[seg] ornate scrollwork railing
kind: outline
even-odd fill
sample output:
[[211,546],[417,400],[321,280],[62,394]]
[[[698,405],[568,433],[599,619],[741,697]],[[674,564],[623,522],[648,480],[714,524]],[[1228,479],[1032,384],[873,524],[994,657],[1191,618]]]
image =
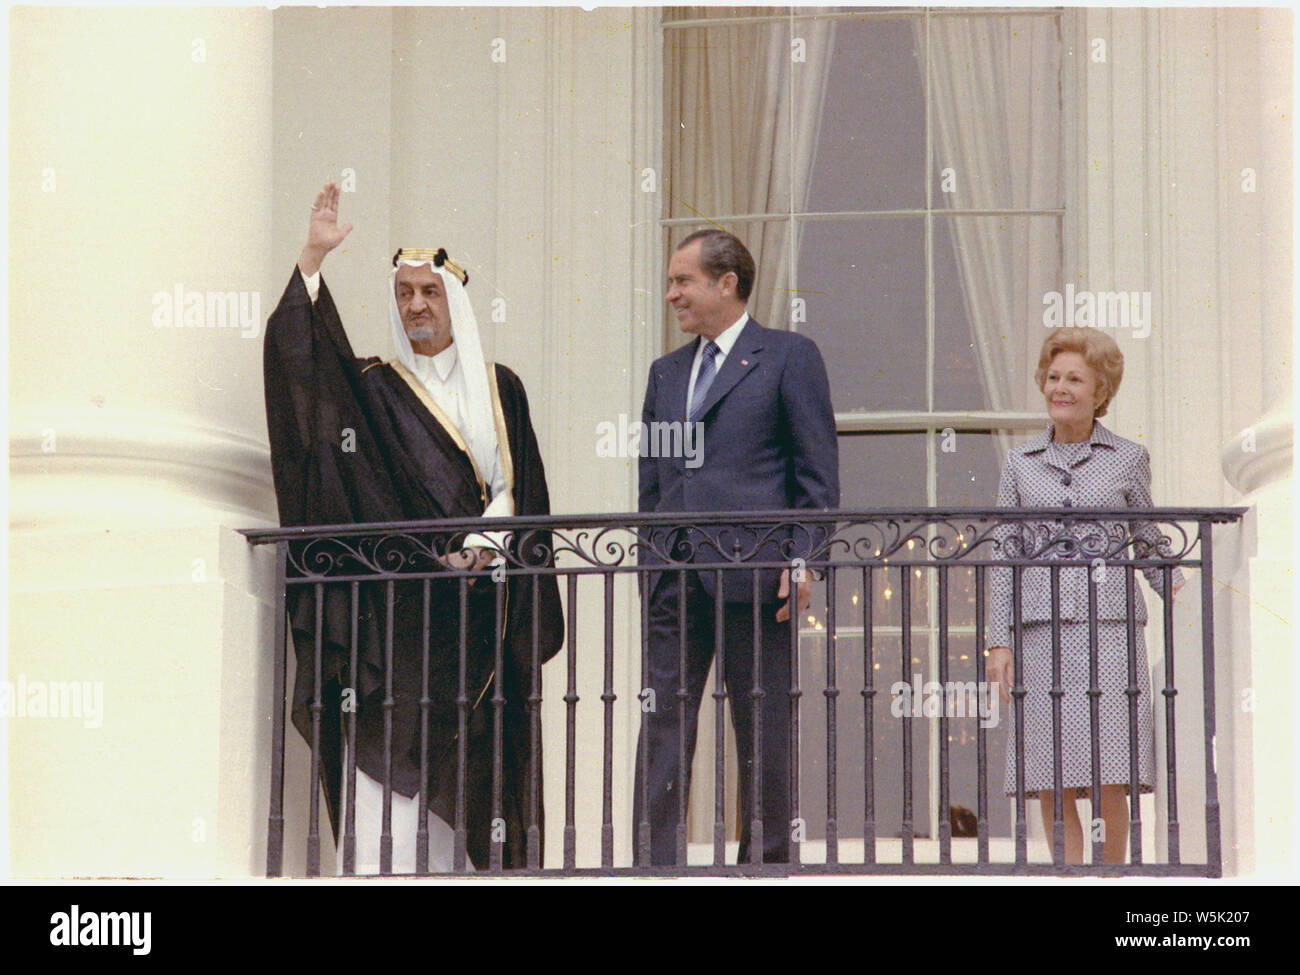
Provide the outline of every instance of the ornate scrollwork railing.
[[456,571],[447,557],[465,546],[474,531],[508,531],[513,538],[499,553],[507,571],[543,571],[558,564],[565,570],[631,571],[648,564],[670,569],[679,567],[748,568],[783,566],[798,558],[810,566],[883,564],[895,559],[934,565],[1149,560],[1195,563],[1199,544],[1196,522],[1228,522],[1237,516],[1233,510],[1165,508],[1136,512],[1126,509],[1000,509],[759,512],[521,517],[271,529],[245,532],[251,543],[288,542],[288,578],[307,581],[342,576],[404,576]]
[[[738,591],[748,592],[751,637],[714,633],[726,659],[783,666],[784,652],[759,626],[776,589],[762,570],[809,568],[821,582],[811,594],[821,617],[788,612],[790,684],[714,691],[715,721],[723,722],[724,698],[745,695],[791,713],[788,750],[792,782],[802,782],[799,761],[808,756],[815,771],[790,797],[792,822],[825,776],[824,863],[783,862],[726,862],[721,791],[715,791],[713,864],[692,867],[683,840],[674,869],[721,873],[752,871],[925,872],[935,866],[914,857],[928,813],[913,802],[912,789],[919,760],[937,773],[939,811],[930,823],[941,870],[980,873],[1125,873],[1218,876],[1223,868],[1215,773],[1213,524],[1236,522],[1245,509],[924,509],[566,515],[259,529],[244,532],[251,544],[276,546],[276,609],[267,873],[283,872],[286,718],[292,701],[296,725],[312,749],[306,869],[310,877],[323,870],[318,795],[323,771],[342,768],[338,738],[364,742],[381,722],[386,757],[397,728],[410,749],[413,708],[429,723],[421,741],[419,781],[427,781],[435,756],[438,785],[457,794],[453,872],[465,871],[470,834],[468,800],[529,798],[526,851],[523,818],[514,825],[514,871],[579,870],[578,834],[595,820],[579,811],[578,741],[600,739],[601,768],[599,819],[601,873],[653,871],[649,820],[617,822],[615,792],[649,786],[620,779],[614,755],[619,707],[643,720],[645,697],[614,682],[620,652],[614,628],[636,620],[635,602],[616,594],[614,576],[645,576],[649,593],[671,572],[683,599],[694,572],[722,587],[724,573],[752,574],[752,586],[726,587],[714,624],[723,626]],[[1070,625],[1099,640],[1099,606],[1138,632],[1136,569],[1164,594],[1178,589],[1178,567],[1200,569],[1200,694],[1205,706],[1192,709],[1204,762],[1204,858],[1185,856],[1176,777],[1188,775],[1187,730],[1177,747],[1179,687],[1196,690],[1196,649],[1183,645],[1175,684],[1173,603],[1163,602],[1164,849],[1155,862],[1144,855],[1138,807],[1129,825],[1130,862],[1106,865],[1094,834],[1091,865],[1066,864],[1063,818],[1054,824],[1050,864],[1030,859],[1024,743],[1016,749],[1014,822],[1004,822],[1014,849],[994,850],[996,781],[990,747],[997,712],[953,711],[897,708],[899,686],[965,688],[989,704],[997,700],[986,666],[986,623],[996,614],[1062,628],[1062,591],[1070,592]],[[561,748],[566,793],[562,865],[543,856],[541,821],[542,711],[566,717]],[[548,666],[568,683],[562,700],[543,695],[539,576],[554,575],[565,593],[563,659]],[[1130,742],[1138,740],[1140,677],[1148,663],[1140,642],[1130,636],[1123,694]],[[860,782],[861,818],[845,836],[861,846],[861,859],[840,859],[839,782]],[[1020,727],[1029,697],[1024,626],[1011,640],[1011,708]],[[1087,677],[1091,746],[1099,749],[1102,681],[1096,666]],[[838,733],[837,706],[859,712],[861,737],[852,745]],[[354,872],[359,828],[342,824],[342,872]],[[426,747],[455,718],[456,761]],[[617,863],[614,836],[635,826],[635,863]],[[470,775],[471,741],[481,762],[491,749],[492,784]],[[501,541],[490,564],[461,552],[484,544],[478,532]],[[917,751],[914,739],[933,718],[937,755]],[[686,629],[678,629],[679,695],[686,695]],[[1063,717],[1057,713],[1051,744],[1056,767],[1063,765]],[[929,576],[924,614],[912,612],[913,582]],[[493,842],[486,868],[504,871],[505,839]],[[1056,660],[1051,695],[1057,711],[1068,694]],[[802,755],[804,734],[823,737],[826,756]],[[640,612],[643,680],[652,613]],[[974,838],[976,862],[958,862],[956,843]],[[1129,755],[1129,794],[1140,788],[1136,745]],[[900,863],[877,858],[877,845],[896,843]],[[725,736],[715,736],[715,775],[722,777]],[[950,816],[964,811],[975,831],[958,834]],[[508,622],[531,592],[529,623]],[[920,683],[921,654],[931,658],[935,681]],[[298,668],[292,698],[287,686],[290,647]],[[603,580],[599,599],[579,580],[582,575]],[[1081,572],[1103,565],[1123,570],[1106,585],[1106,572]],[[1100,761],[1092,760],[1093,789],[1102,789]],[[379,871],[394,869],[384,853],[380,836]],[[974,569],[956,584],[949,569]],[[599,692],[579,688],[598,674]],[[506,789],[506,752],[515,771]]]

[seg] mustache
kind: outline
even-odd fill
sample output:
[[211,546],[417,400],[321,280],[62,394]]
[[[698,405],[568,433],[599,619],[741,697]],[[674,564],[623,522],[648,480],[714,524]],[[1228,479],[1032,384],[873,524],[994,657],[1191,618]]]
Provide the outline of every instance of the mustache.
[[422,325],[406,329],[408,338],[413,341],[431,341],[438,338],[437,329],[431,325]]

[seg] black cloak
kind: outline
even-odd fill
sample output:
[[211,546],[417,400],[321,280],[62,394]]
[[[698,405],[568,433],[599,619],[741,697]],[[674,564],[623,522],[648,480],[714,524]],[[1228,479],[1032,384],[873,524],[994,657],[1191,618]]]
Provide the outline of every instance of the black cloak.
[[[389,363],[355,357],[325,283],[313,305],[297,267],[267,326],[264,348],[264,379],[273,473],[282,526],[335,525],[481,516],[488,502],[468,455]],[[558,653],[563,637],[563,622],[556,578],[509,576],[505,583],[502,680],[495,679],[496,585],[483,579],[470,586],[466,624],[467,764],[465,787],[468,854],[477,869],[488,869],[492,835],[494,716],[502,695],[501,811],[505,838],[502,863],[507,867],[524,867],[526,830],[534,822],[532,782],[536,782],[536,826],[542,828],[540,736],[533,756],[528,698],[534,685],[533,604],[538,605],[536,655],[539,665]],[[384,712],[388,583],[362,581],[358,587],[357,679],[350,679],[352,592],[350,583],[288,585],[286,597],[297,661],[292,723],[310,744],[316,681],[314,665],[318,611],[322,620],[320,752],[328,811],[336,839],[341,837],[337,806],[342,782],[343,709],[355,699],[358,767],[381,784],[385,781]],[[430,583],[428,808],[454,826],[458,779],[459,583],[455,579],[433,579]],[[393,790],[409,798],[418,794],[424,605],[422,581],[394,581],[391,777]],[[522,383],[510,369],[495,364],[496,383],[509,444],[516,515],[549,514],[545,476]],[[421,554],[410,537],[379,535],[344,540],[371,564],[438,570],[441,564]],[[358,569],[338,543],[292,543],[295,563],[315,572],[347,574]],[[513,536],[511,564],[552,565],[548,533],[524,531]],[[442,552],[450,535],[417,537]]]

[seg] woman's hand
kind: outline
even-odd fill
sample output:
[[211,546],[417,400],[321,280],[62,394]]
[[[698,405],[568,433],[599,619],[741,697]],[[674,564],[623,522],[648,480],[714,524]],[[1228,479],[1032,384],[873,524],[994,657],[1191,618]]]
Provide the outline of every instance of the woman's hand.
[[995,647],[988,650],[986,661],[986,676],[987,680],[997,685],[1000,698],[1004,703],[1010,703],[1011,699],[1007,689],[1012,683],[1014,679],[1014,670],[1012,652],[1008,647]]

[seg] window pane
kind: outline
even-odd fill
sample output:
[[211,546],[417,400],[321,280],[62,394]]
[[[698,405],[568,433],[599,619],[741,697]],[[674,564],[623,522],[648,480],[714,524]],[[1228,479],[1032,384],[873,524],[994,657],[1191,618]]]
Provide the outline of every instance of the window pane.
[[924,220],[918,217],[805,222],[801,225],[798,270],[798,296],[805,301],[806,323],[797,323],[797,329],[815,340],[826,362],[834,406],[838,412],[926,409],[926,380]]
[[[904,678],[899,636],[876,633],[872,641],[874,760],[877,836],[898,836],[902,812],[902,737],[904,720],[911,728],[913,759],[913,823],[917,838],[931,835],[929,765],[931,737],[939,734],[938,718],[911,715],[902,719],[891,712],[894,684],[901,682],[925,692],[924,683],[938,678],[937,662],[930,661],[939,646],[937,635],[920,630],[913,633],[912,652]],[[948,643],[948,679],[956,689],[948,724],[949,809],[939,813],[961,823],[978,815],[978,732],[985,727],[988,812],[991,836],[1010,835],[1010,808],[1005,798],[1004,769],[1009,711],[986,682],[983,691],[977,683],[974,635],[959,632],[954,608]],[[840,618],[836,642],[835,679],[837,689],[836,740],[838,764],[836,797],[839,834],[842,838],[861,837],[864,811],[864,658],[860,615]],[[824,838],[827,812],[826,739],[827,633],[804,633],[800,643],[800,810],[812,839]]]
[[747,17],[784,16],[789,14],[791,8],[785,7],[708,6],[674,6],[662,8],[662,19],[666,21]]
[[998,694],[987,685],[982,689],[977,686],[974,636],[967,634],[952,634],[950,638],[948,679],[966,689],[975,687],[974,701],[968,693],[960,697],[967,717],[951,718],[948,725],[949,755],[950,806],[976,813],[978,809],[978,730],[982,724],[986,729],[988,814],[990,822],[990,835],[1007,837],[1011,831],[1010,808],[1005,796],[1005,764],[1007,732],[1010,722],[1010,705],[1003,704]]
[[841,508],[862,509],[887,507],[912,508],[924,506],[926,502],[925,480],[926,476],[925,435],[918,433],[870,433],[866,434],[842,434],[838,437],[841,495]]
[[938,450],[936,454],[937,500],[938,507],[995,507],[998,484],[1003,460],[1002,451],[997,439],[990,431],[961,431],[938,435]]
[[951,224],[945,221],[936,221],[933,228],[935,358],[933,372],[935,408],[987,409],[988,402],[967,310],[959,260],[954,248]]
[[[924,100],[920,60],[913,20],[874,18],[834,20],[832,57],[828,72],[811,62],[795,76],[797,85],[825,85],[822,119],[807,194],[808,211],[866,210],[920,208],[925,205],[925,157]],[[817,102],[811,92],[796,98],[796,106]]]
[[[861,837],[865,806],[865,734],[863,641],[860,635],[841,635],[836,641],[836,683],[841,692],[837,702],[837,817],[840,837]],[[872,769],[875,798],[875,830],[878,837],[897,837],[901,833],[903,764],[901,742],[902,722],[890,713],[890,686],[899,678],[901,645],[897,637],[877,637],[873,642],[873,683],[876,693],[869,703],[873,727]],[[803,693],[800,711],[800,810],[811,838],[824,839],[827,810],[826,739],[826,669],[825,634],[807,635],[800,641],[800,680]],[[930,833],[928,731],[925,719],[911,719],[912,755],[913,830],[918,837]]]
[[935,286],[936,381],[935,402],[938,409],[1041,411],[1044,403],[1033,382],[1039,351],[1048,330],[1043,326],[1044,294],[1062,288],[1060,221],[1055,216],[997,217],[935,216],[935,254],[951,255],[953,263],[942,268],[936,263]]
[[902,742],[905,729],[910,730],[912,757],[911,779],[913,803],[912,820],[914,835],[918,838],[932,836],[929,803],[930,766],[928,721],[923,718],[900,718],[891,713],[891,688],[897,681],[912,682],[915,672],[925,673],[929,653],[926,639],[913,637],[910,659],[903,661],[900,641],[896,638],[876,638],[873,642],[874,685],[876,690],[873,712],[874,722],[874,762],[877,804],[877,834],[884,836],[900,836],[903,808],[903,784],[905,777]]
[[[908,583],[913,632],[926,625],[929,596],[925,568],[906,567],[902,564],[923,558],[924,547],[918,542],[916,547],[906,547],[899,553],[888,557],[888,565],[870,567],[873,627],[897,633],[901,630],[901,588],[905,571]],[[843,626],[846,620],[861,620],[865,605],[862,596],[863,577],[861,566],[840,566],[836,575],[836,601],[837,625]],[[860,551],[870,558],[884,536],[889,538],[893,528],[885,523],[868,526],[842,528],[836,541],[854,546],[851,554],[846,554],[838,543],[832,561],[841,562],[854,557]],[[809,632],[821,632],[828,624],[826,583],[814,583],[812,600],[799,624]]]
[[[842,434],[838,437],[842,509],[919,508],[926,506],[926,474],[925,435],[920,433],[874,434]],[[873,609],[876,626],[901,626],[901,563],[914,560],[924,555],[920,545],[913,545],[888,556],[890,565],[872,570]],[[842,530],[841,535],[847,544],[870,556],[883,547],[888,551],[898,536],[896,527],[883,523],[876,526]],[[837,590],[837,612],[843,617],[861,614],[861,573],[844,572]],[[928,604],[926,581],[908,570],[913,626],[925,624]],[[809,610],[816,621],[824,621],[824,605],[814,604]],[[842,549],[835,554],[844,558]]]

